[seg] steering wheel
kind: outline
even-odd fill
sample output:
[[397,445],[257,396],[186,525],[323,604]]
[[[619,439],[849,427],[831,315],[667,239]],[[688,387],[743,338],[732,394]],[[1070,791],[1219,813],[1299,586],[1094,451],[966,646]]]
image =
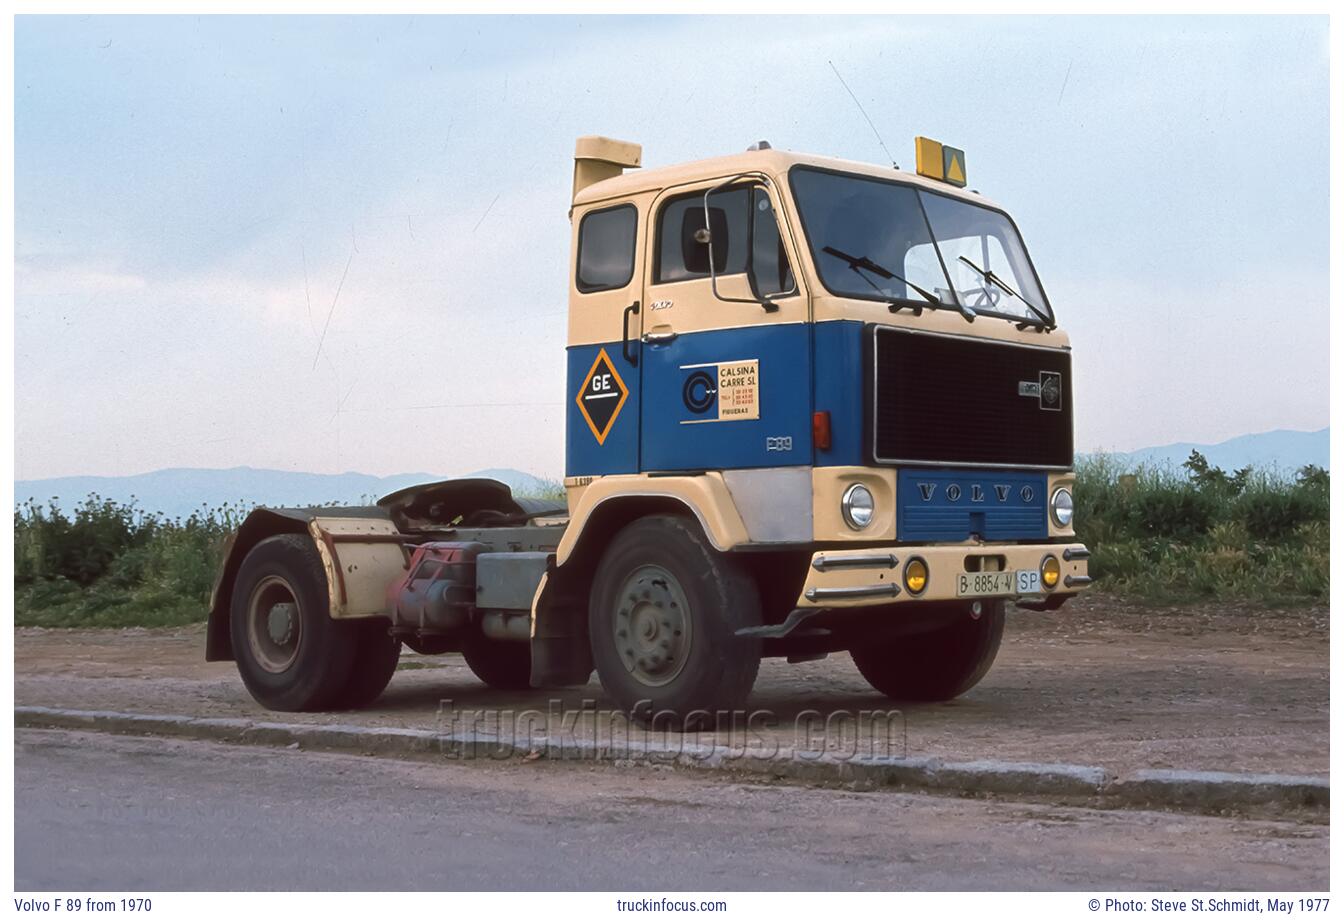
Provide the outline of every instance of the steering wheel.
[[959,292],[962,300],[973,308],[996,308],[1002,297],[1002,293],[997,289],[986,284],[973,289]]

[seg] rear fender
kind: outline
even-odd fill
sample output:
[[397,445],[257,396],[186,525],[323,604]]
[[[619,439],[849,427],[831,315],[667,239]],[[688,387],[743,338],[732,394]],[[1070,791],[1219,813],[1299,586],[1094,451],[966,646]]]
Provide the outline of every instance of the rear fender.
[[379,500],[377,507],[291,508],[259,508],[251,512],[226,546],[225,559],[213,588],[207,626],[206,661],[233,660],[229,624],[234,584],[243,559],[258,542],[281,533],[308,533],[318,549],[327,578],[330,614],[334,618],[364,618],[385,614],[387,587],[402,574],[409,559],[401,528],[415,529],[417,525],[440,526],[466,522],[483,515],[482,525],[522,523],[534,517],[552,515],[564,509],[558,504],[537,499],[514,498],[507,484],[491,479],[458,479],[423,484],[396,491]]
[[386,587],[403,572],[407,556],[399,530],[377,509],[356,508],[326,509],[279,509],[259,508],[250,513],[230,540],[212,593],[207,625],[206,661],[234,660],[229,625],[234,586],[243,560],[258,543],[275,535],[308,533],[321,558],[327,583],[330,616],[340,619],[369,617],[385,614]]

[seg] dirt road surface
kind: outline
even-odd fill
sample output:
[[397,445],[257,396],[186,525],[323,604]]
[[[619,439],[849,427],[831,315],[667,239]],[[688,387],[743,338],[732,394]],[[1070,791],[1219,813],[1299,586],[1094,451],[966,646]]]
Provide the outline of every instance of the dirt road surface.
[[1328,888],[1328,827],[1135,811],[1101,811],[882,792],[860,792],[732,782],[674,770],[565,763],[418,763],[335,754],[237,747],[201,742],[21,729],[15,751],[15,888],[20,891],[102,890],[111,891],[319,889],[350,890],[609,890],[636,897],[670,891],[1061,889],[1096,892],[1143,890],[1322,890]]
[[[899,739],[884,733],[879,752],[962,760],[988,759],[1097,765],[1119,774],[1147,767],[1325,775],[1328,771],[1328,609],[1278,611],[1234,606],[1152,609],[1098,597],[1074,602],[1059,613],[1012,612],[998,663],[979,687],[952,703],[901,706]],[[370,709],[352,713],[270,715],[248,696],[231,664],[203,662],[204,633],[200,627],[180,630],[67,631],[16,630],[15,704],[74,708],[440,729],[453,712],[492,712],[506,723],[523,711],[574,710],[593,699],[605,719],[607,702],[595,677],[585,689],[516,693],[489,690],[477,681],[457,655],[424,658],[406,653],[389,689]],[[798,717],[811,709],[824,719],[893,707],[869,688],[845,654],[796,665],[766,660],[748,706],[771,713],[778,724],[763,739],[783,749],[817,745],[816,723]],[[703,736],[698,740],[738,745],[740,739]],[[822,740],[835,746],[849,742],[828,735]]]

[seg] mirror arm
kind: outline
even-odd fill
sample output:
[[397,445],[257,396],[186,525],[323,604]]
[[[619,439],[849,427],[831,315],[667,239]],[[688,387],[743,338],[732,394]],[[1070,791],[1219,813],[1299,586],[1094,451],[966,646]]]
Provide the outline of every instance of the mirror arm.
[[704,197],[705,244],[709,246],[708,261],[712,292],[716,299],[731,303],[756,303],[768,313],[778,312],[779,306],[769,298],[793,292],[781,292],[761,298],[751,299],[728,297],[719,293],[717,286],[717,274],[714,267],[714,256],[712,236],[709,230],[711,225],[710,214],[710,196],[745,178],[756,178],[765,186],[769,188],[770,178],[762,173],[744,173],[731,177],[706,191]]

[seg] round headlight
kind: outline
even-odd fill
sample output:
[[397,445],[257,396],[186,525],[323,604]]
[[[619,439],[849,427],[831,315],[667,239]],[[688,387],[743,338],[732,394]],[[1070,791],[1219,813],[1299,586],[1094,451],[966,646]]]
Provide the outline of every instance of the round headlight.
[[857,483],[850,486],[844,493],[842,499],[842,513],[847,524],[855,530],[860,530],[868,526],[873,519],[875,506],[873,495],[866,486]]
[[1055,523],[1060,527],[1068,527],[1072,522],[1074,508],[1071,493],[1065,488],[1059,488],[1052,494],[1050,502],[1050,512]]

